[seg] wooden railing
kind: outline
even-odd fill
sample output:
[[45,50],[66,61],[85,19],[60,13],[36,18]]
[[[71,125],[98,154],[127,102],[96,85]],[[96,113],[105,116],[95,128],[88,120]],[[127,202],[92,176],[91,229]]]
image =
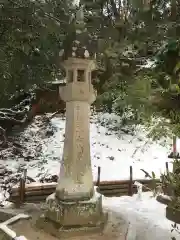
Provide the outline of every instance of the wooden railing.
[[[130,180],[122,180],[120,181],[106,181],[100,182],[99,187],[98,185],[97,191],[99,192],[103,195],[108,197],[119,196],[131,196],[135,193],[137,193],[137,189],[135,185],[132,185],[131,192],[129,190]],[[33,183],[25,185],[25,189],[23,199],[22,203],[23,202],[38,202],[43,201],[51,194],[55,191],[57,184],[58,183]],[[19,202],[20,196],[19,187],[14,187],[11,192],[10,194],[9,201],[16,203]],[[150,191],[152,182],[152,180],[141,179],[137,179],[132,182],[133,184],[136,180],[137,181],[144,185],[143,186],[143,190],[146,191]],[[157,186],[160,182],[157,178],[156,182]]]
[[[160,179],[134,179],[133,181],[133,169],[134,168],[130,167],[130,176],[129,180],[125,180],[105,181],[100,181],[100,175],[101,169],[102,168],[98,167],[98,178],[96,182],[94,182],[94,185],[97,186],[97,191],[103,195],[108,197],[119,196],[131,196],[136,193],[137,193],[137,188],[134,184],[135,181],[140,182],[143,186],[143,191],[150,191],[153,187],[154,189],[154,183],[157,187],[160,183]],[[16,203],[31,202],[38,202],[45,201],[46,198],[55,191],[57,184],[58,183],[40,183],[36,182],[28,184],[25,184],[25,177],[20,180],[20,185],[18,186],[13,187],[10,193],[9,201]]]

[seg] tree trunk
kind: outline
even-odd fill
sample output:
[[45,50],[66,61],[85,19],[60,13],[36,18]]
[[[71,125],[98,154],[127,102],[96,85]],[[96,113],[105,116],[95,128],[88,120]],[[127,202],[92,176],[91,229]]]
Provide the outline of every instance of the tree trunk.
[[171,0],[171,17],[172,21],[176,21],[177,11],[177,7],[176,0]]

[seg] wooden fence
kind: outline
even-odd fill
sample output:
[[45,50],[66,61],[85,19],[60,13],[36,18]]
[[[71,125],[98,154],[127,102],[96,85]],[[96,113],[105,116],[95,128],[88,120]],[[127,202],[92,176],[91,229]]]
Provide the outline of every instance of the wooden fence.
[[[101,193],[103,195],[108,197],[119,196],[131,196],[136,193],[137,193],[137,187],[134,185],[135,181],[140,182],[143,186],[143,191],[151,191],[152,189],[160,184],[160,179],[133,179],[133,169],[131,165],[130,167],[130,173],[129,180],[102,181],[100,179],[101,169],[102,168],[98,167],[98,177],[96,182],[94,182],[94,185],[97,186],[97,191]],[[20,185],[12,188],[10,194],[9,201],[16,203],[32,202],[36,202],[45,201],[46,198],[55,191],[57,184],[58,183],[40,183],[36,182],[28,184],[25,184],[26,180],[26,173],[25,172],[24,177],[22,177],[20,181]],[[166,162],[166,168],[168,171],[168,165]]]

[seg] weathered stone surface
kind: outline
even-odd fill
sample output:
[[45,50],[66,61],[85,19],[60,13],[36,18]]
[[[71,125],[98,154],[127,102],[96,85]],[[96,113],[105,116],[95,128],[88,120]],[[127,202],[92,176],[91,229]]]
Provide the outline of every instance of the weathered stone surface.
[[5,233],[0,229],[0,240],[12,240],[12,238],[8,235]]
[[90,123],[89,119],[90,115],[90,105],[96,98],[94,90],[91,81],[91,72],[95,67],[94,61],[82,59],[74,59],[70,58],[64,62],[64,66],[66,70],[67,76],[67,85],[61,89],[60,94],[61,98],[66,102],[66,123],[65,136],[63,156],[63,160],[61,164],[60,176],[56,191],[56,196],[61,200],[73,201],[88,200],[92,198],[94,193],[90,151]]
[[95,65],[94,61],[76,58],[70,58],[64,62],[67,78],[67,85],[61,89],[60,93],[61,97],[66,103],[66,121],[63,157],[61,164],[60,175],[56,190],[56,192],[47,198],[47,209],[43,215],[37,220],[36,225],[53,235],[58,237],[61,236],[68,231],[79,232],[87,232],[93,230],[101,229],[105,221],[105,216],[102,209],[102,196],[94,190],[93,177],[92,173],[90,149],[90,104],[95,100],[96,95],[91,82],[91,72],[95,69]]
[[73,237],[78,237],[78,240],[80,236],[88,235],[87,236],[87,237],[91,234],[100,234],[102,233],[108,218],[108,214],[106,213],[104,213],[99,220],[99,225],[93,226],[82,226],[66,227],[60,226],[55,223],[52,221],[47,221],[45,217],[43,215],[37,220],[35,225],[36,227],[37,228],[43,230],[44,233],[50,234],[50,235],[59,239],[61,239]]
[[0,229],[0,240],[29,240],[24,236],[18,236],[12,239],[13,238]]
[[0,223],[5,221],[17,215],[17,211],[14,209],[2,209],[4,208],[0,209]]
[[41,212],[45,209],[44,205],[42,203],[36,204],[31,203],[27,203],[20,206],[19,206],[12,204],[9,207],[5,208],[1,208],[0,211],[0,223],[4,222],[9,219],[18,215],[19,214],[30,214],[30,216],[33,212],[33,214],[37,214]]
[[82,236],[91,236],[92,238],[91,234],[101,234],[102,230],[103,231],[107,218],[107,214],[103,216],[103,217],[100,225],[96,226],[86,227],[72,227],[68,229],[63,227],[59,228],[53,222],[47,221],[42,217],[41,219],[38,219],[38,225],[36,222],[36,227],[37,225],[39,230],[41,228],[46,233],[51,235],[52,236],[57,238],[58,239],[62,239],[66,238],[70,239],[72,237],[78,237],[78,239]]
[[70,202],[64,201],[60,201],[60,200],[56,198],[55,194],[50,195],[47,200],[47,210],[45,214],[45,218],[50,220],[59,225],[59,227],[69,228],[70,227],[88,227],[95,226],[101,224],[103,214],[102,207],[102,197],[99,193],[95,193],[93,197],[89,200],[85,201]]
[[[105,226],[102,225],[102,230],[100,227],[96,227],[86,228],[88,227],[80,228],[73,228],[66,230],[61,228],[60,231],[57,225],[50,221],[44,221],[44,218],[41,219],[41,225],[43,229],[40,229],[35,226],[36,215],[33,214],[32,219],[25,221],[19,221],[12,226],[12,229],[16,232],[18,236],[23,234],[27,239],[32,240],[56,240],[60,239],[62,240],[66,239],[71,240],[125,240],[127,233],[128,226],[129,224],[124,217],[118,214],[107,209],[108,213],[108,220]],[[46,231],[42,230],[46,228]]]
[[102,207],[102,196],[96,192],[90,200],[73,202],[61,201],[53,194],[48,197],[47,202],[47,209],[45,213],[36,221],[36,227],[42,229],[46,232],[58,238],[63,237],[69,236],[70,231],[74,235],[83,235],[89,232],[98,232],[102,230],[107,219],[107,214],[103,212]]

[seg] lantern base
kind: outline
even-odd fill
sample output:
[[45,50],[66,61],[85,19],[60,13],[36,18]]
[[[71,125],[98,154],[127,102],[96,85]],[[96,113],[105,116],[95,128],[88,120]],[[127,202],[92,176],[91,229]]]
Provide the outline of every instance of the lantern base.
[[91,231],[97,231],[102,230],[107,218],[107,214],[104,214],[102,210],[102,196],[96,192],[95,195],[88,201],[77,201],[71,202],[61,201],[56,198],[55,194],[50,195],[47,199],[47,209],[46,213],[39,218],[36,223],[36,226],[53,235],[57,237],[62,237],[69,233],[78,234],[78,235],[84,233]]

